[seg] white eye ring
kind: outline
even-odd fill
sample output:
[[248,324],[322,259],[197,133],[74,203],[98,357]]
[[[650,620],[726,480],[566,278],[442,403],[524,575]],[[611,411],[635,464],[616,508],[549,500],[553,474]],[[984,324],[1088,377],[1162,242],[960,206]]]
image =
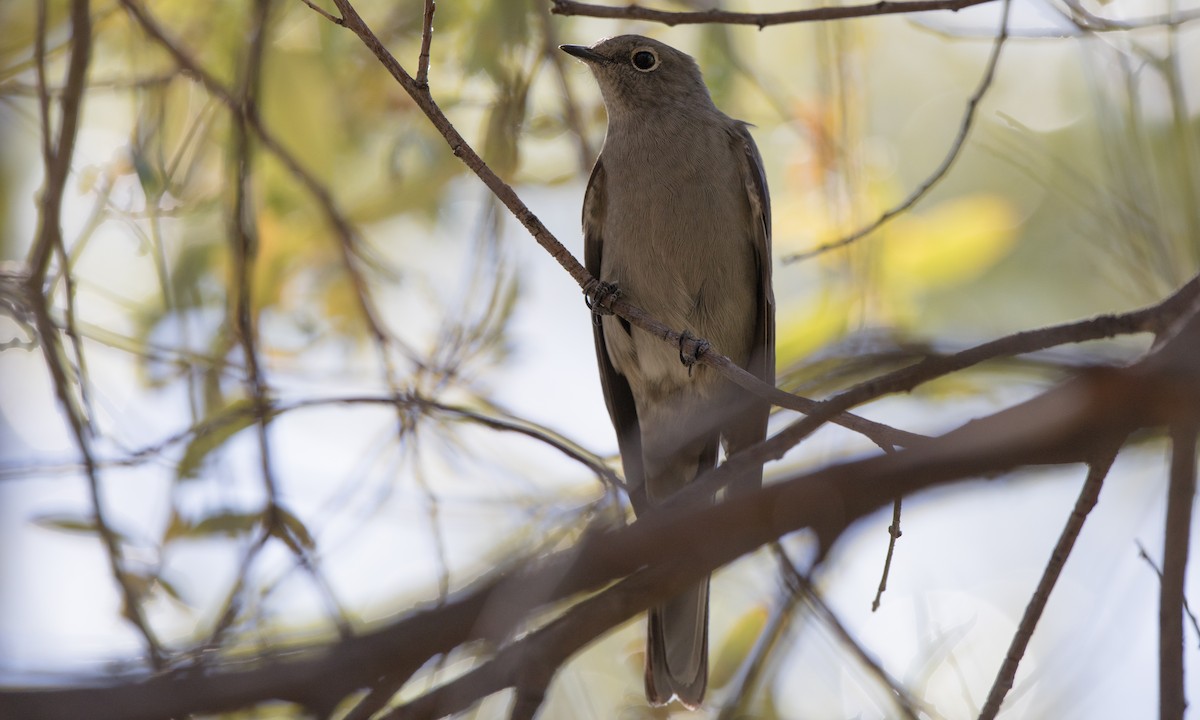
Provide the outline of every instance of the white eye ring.
[[661,63],[657,54],[652,48],[646,47],[640,47],[633,50],[630,57],[630,61],[634,68],[641,72],[650,72],[658,68]]

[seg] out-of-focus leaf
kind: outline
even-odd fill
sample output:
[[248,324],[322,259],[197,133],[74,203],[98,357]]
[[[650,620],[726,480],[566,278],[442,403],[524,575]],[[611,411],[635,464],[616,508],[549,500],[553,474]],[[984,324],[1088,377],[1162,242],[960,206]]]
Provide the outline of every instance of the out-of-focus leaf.
[[882,245],[882,266],[892,287],[914,284],[924,289],[969,281],[998,260],[1011,248],[1015,240],[1016,212],[1009,201],[999,196],[980,194],[949,200],[924,213],[907,213],[896,218],[887,229],[886,239]]
[[524,0],[493,0],[482,4],[477,26],[488,30],[476,34],[469,44],[464,64],[468,71],[484,71],[499,82],[503,81],[509,69],[506,64],[512,57],[514,49],[520,48],[530,43],[534,35],[530,28],[530,17],[532,4]]
[[[341,86],[330,74],[330,65],[319,56],[303,47],[275,51],[264,69],[261,104],[264,122],[307,171],[326,183],[335,180],[338,167],[344,161],[347,144],[354,139],[345,136],[346,125],[341,120],[342,107],[338,97]],[[268,203],[278,196],[277,191],[286,191],[295,197],[295,202],[311,202],[307,195],[282,173],[271,177],[271,182],[284,183],[284,188],[269,187],[264,189]],[[367,110],[360,105],[355,107],[360,112]]]
[[[0,80],[5,79],[10,74],[9,63],[20,66],[16,61],[24,59],[29,55],[34,43],[37,2],[0,2],[0,27],[4,28],[4,32],[0,33]],[[47,33],[51,36],[69,15],[68,4],[65,0],[54,0],[46,3],[46,21]]]
[[251,425],[255,420],[252,410],[252,401],[248,399],[240,399],[229,404],[217,412],[211,414],[208,422],[203,423],[188,445],[176,468],[176,475],[178,480],[188,480],[196,478],[209,455],[222,446],[234,435]]
[[738,52],[733,43],[729,26],[718,23],[701,26],[701,39],[699,46],[698,61],[702,68],[704,80],[714,100],[718,107],[729,107],[731,103],[731,94],[738,84],[739,75],[736,60]]
[[99,532],[94,516],[90,515],[58,514],[41,515],[32,520],[35,525],[48,529],[64,532],[80,534],[93,534]]
[[787,367],[837,338],[845,332],[847,324],[846,308],[850,301],[839,292],[827,291],[819,302],[802,302],[790,303],[777,314],[776,345],[777,367]]
[[760,636],[769,616],[767,608],[758,606],[751,609],[737,620],[726,637],[724,642],[716,654],[711,666],[709,684],[711,688],[722,688],[735,677]]
[[518,140],[527,109],[528,79],[524,74],[498,83],[497,94],[488,116],[483,147],[483,157],[492,168],[502,179],[510,180],[517,169],[518,161]]
[[182,538],[234,537],[248,533],[261,524],[262,516],[261,512],[241,512],[229,510],[223,510],[197,520],[184,518],[178,515],[174,516],[164,538],[164,542]]
[[284,542],[294,551],[299,553],[305,550],[315,550],[316,544],[307,527],[299,518],[289,511],[281,507],[277,507],[275,511],[282,527],[272,527],[272,533]]
[[166,579],[161,574],[156,576],[157,583],[170,598],[184,605],[190,606],[192,604],[184,598],[176,585]]

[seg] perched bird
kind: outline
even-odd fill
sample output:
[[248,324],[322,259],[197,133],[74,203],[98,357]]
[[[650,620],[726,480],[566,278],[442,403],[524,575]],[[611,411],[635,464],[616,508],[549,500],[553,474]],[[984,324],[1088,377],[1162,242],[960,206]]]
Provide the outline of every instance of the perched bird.
[[[607,134],[587,186],[583,209],[586,267],[604,286],[672,328],[700,338],[763,381],[775,384],[774,305],[771,277],[769,198],[761,158],[745,124],[717,110],[693,58],[660,42],[633,34],[604,39],[592,46],[563,45],[561,49],[586,63],[598,82],[608,114]],[[720,442],[729,454],[764,439],[770,405],[736,388],[704,365],[692,366],[682,352],[600,308],[593,297],[595,346],[606,403],[615,428],[635,511],[643,515],[715,464]],[[648,701],[664,705],[674,697],[691,709],[701,705],[707,685],[708,643],[708,578],[649,612],[645,680]],[[761,470],[741,487],[761,485]]]

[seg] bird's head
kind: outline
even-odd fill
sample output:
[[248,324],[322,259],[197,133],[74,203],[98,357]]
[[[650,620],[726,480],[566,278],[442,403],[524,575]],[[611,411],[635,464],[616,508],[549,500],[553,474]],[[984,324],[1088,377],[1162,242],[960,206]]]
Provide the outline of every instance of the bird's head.
[[591,46],[561,45],[561,49],[586,63],[592,71],[599,85],[610,116],[642,113],[657,110],[680,111],[693,107],[712,107],[712,102],[698,66],[692,57],[661,42],[638,35],[623,35],[602,40]]

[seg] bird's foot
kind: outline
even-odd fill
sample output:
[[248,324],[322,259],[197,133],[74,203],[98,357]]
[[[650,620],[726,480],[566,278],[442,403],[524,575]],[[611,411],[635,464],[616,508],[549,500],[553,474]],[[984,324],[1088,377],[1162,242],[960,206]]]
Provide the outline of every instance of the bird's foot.
[[710,349],[711,345],[707,340],[693,336],[690,332],[685,329],[680,335],[679,344],[679,357],[680,361],[688,370],[689,377],[691,376],[694,365],[699,360],[702,355]]
[[620,297],[621,293],[620,289],[616,284],[603,281],[596,281],[584,289],[585,303],[592,314],[594,324],[599,325],[602,316],[613,314],[610,306],[611,302]]

